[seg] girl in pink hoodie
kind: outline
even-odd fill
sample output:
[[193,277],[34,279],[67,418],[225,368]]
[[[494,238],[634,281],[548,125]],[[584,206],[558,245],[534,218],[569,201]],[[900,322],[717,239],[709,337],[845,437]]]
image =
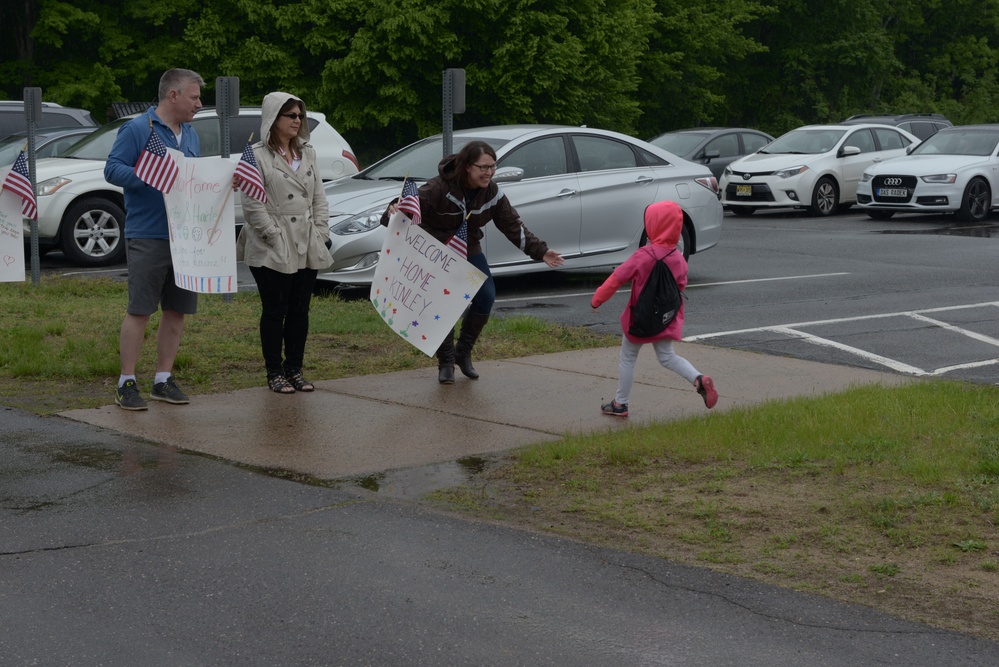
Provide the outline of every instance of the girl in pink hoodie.
[[675,372],[691,382],[710,410],[717,403],[718,395],[711,378],[699,373],[688,360],[676,354],[673,349],[673,341],[681,339],[685,308],[682,303],[674,320],[660,334],[647,338],[638,338],[627,333],[631,324],[631,311],[656,262],[664,259],[682,292],[687,284],[687,264],[681,252],[670,252],[676,248],[682,232],[683,215],[679,205],[671,201],[652,203],[645,211],[645,225],[649,244],[639,249],[613,272],[594,294],[590,303],[594,310],[612,297],[623,284],[632,282],[630,298],[620,318],[623,334],[619,370],[619,382],[615,399],[601,406],[602,412],[614,416],[626,417],[638,354],[644,344],[651,343],[662,366]]

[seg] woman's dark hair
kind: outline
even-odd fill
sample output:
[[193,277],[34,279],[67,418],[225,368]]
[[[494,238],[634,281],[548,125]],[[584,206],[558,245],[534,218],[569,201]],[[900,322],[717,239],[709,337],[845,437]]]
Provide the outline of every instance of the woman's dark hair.
[[496,154],[492,147],[486,142],[479,140],[475,140],[470,142],[462,147],[456,157],[455,164],[455,174],[463,186],[467,185],[467,171],[469,166],[477,163],[483,154],[489,155],[495,162],[496,158]]
[[[272,124],[267,143],[274,152],[278,152],[279,147],[273,131],[273,126],[277,121],[278,117],[282,114],[288,113],[293,108],[297,108],[297,113],[304,113],[304,106],[302,102],[295,98],[289,98],[282,106],[279,111]],[[290,146],[296,157],[301,157],[301,139],[296,135],[290,142]],[[302,118],[301,126],[305,126],[306,120]]]

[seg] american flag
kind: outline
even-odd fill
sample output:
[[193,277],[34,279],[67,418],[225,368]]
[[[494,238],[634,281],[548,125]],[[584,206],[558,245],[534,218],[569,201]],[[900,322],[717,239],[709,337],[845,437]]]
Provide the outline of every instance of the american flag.
[[462,223],[456,234],[449,239],[446,245],[455,250],[462,258],[467,259],[468,224],[466,218]]
[[398,205],[398,209],[408,216],[413,224],[420,225],[422,220],[418,192],[418,187],[414,181],[407,180],[404,184],[400,201]]
[[10,191],[22,198],[22,214],[33,220],[37,220],[37,204],[29,177],[27,161],[23,148],[3,183],[2,188]]
[[150,126],[150,135],[135,167],[134,171],[138,178],[149,185],[164,193],[169,193],[179,173],[179,169],[173,157],[169,155],[164,144]]
[[261,202],[267,202],[267,197],[262,179],[251,144],[247,142],[241,157],[236,166],[235,175],[240,177],[241,181],[239,185],[239,189],[249,196]]

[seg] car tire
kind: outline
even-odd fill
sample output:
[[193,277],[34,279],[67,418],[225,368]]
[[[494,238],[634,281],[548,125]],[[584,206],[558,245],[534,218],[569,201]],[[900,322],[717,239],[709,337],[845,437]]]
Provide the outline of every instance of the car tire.
[[837,211],[839,204],[839,196],[838,187],[834,179],[827,176],[820,179],[817,183],[813,192],[811,204],[808,209],[812,215],[825,217],[833,214]]
[[869,210],[865,213],[871,218],[877,220],[886,220],[891,219],[894,215],[896,211],[874,210]]
[[960,210],[958,212],[958,219],[964,222],[980,222],[986,219],[990,213],[991,193],[988,183],[983,178],[974,178],[969,183],[962,197]]
[[122,263],[125,259],[125,241],[124,236],[125,214],[121,207],[111,200],[97,197],[93,197],[76,202],[68,208],[60,228],[60,246],[67,259],[79,266],[105,266]]
[[753,214],[757,209],[753,207],[737,205],[730,205],[726,208],[735,215],[740,216],[749,216]]

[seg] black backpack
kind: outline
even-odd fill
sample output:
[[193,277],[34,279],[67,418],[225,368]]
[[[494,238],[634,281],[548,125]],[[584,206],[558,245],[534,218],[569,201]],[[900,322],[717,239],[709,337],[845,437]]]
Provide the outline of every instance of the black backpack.
[[657,259],[646,283],[643,287],[634,306],[631,307],[631,324],[627,334],[640,338],[650,338],[662,332],[675,318],[681,306],[683,296],[673,275],[664,259],[677,250],[675,248],[661,260]]

